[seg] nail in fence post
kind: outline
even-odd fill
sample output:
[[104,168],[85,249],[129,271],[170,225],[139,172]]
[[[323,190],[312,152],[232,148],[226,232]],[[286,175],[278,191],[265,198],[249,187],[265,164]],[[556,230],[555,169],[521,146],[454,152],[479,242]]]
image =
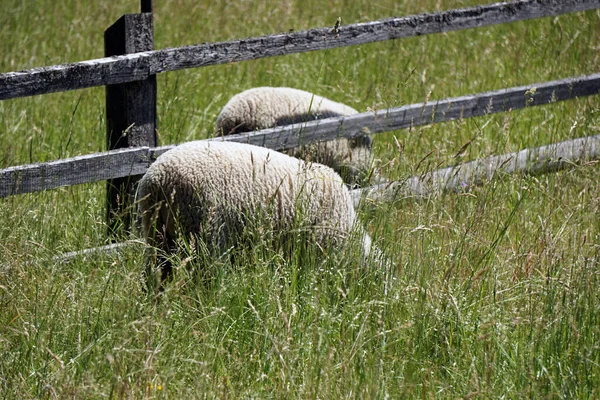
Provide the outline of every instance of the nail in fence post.
[[[109,150],[120,148],[146,146],[153,147],[157,146],[156,127],[156,76],[150,76],[147,80],[106,86],[106,110],[107,146]],[[151,13],[127,14],[123,16],[104,32],[105,56],[112,56],[151,50],[154,46],[153,31],[153,16]],[[107,221],[109,228],[109,235],[116,240],[118,236],[131,229],[131,214],[136,185],[141,175],[126,177],[107,181]],[[153,8],[151,0],[142,0],[142,10]]]

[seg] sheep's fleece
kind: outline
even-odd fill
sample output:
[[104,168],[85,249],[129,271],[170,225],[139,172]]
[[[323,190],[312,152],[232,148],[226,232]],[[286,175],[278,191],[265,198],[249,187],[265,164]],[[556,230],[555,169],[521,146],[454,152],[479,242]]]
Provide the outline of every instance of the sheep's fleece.
[[[137,195],[142,234],[149,244],[168,253],[172,251],[177,235],[196,234],[208,239],[207,246],[213,251],[222,251],[231,244],[231,239],[253,220],[277,234],[299,229],[309,233],[309,237],[324,246],[341,244],[355,228],[357,221],[350,194],[340,178],[331,168],[315,163],[308,163],[269,149],[246,144],[216,141],[197,141],[183,144],[163,154],[151,165],[139,184]],[[362,242],[366,256],[370,250],[371,238],[357,225],[357,232],[363,236]]]
[[[247,90],[232,97],[222,110],[217,119],[217,135],[227,135],[269,128],[317,119],[351,115],[358,113],[355,109],[308,92],[296,89],[283,87],[260,87]],[[339,138],[331,141],[323,142],[284,151],[289,155],[329,166],[341,175],[346,183],[353,185],[365,177],[369,170],[372,159],[372,141],[368,134],[351,139]]]

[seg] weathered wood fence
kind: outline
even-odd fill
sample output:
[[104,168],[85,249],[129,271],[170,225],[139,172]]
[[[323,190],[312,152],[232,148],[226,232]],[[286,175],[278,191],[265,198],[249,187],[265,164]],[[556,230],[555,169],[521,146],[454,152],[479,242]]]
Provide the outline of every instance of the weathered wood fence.
[[[210,139],[241,142],[264,146],[279,150],[293,147],[300,143],[307,143],[312,141],[332,139],[341,135],[350,137],[361,134],[367,130],[372,133],[377,133],[440,122],[485,115],[563,100],[575,97],[592,95],[600,92],[600,73],[587,76],[525,86],[425,103],[416,104],[371,112],[362,113],[346,117],[332,118]],[[35,192],[60,187],[143,174],[156,157],[175,146],[173,145],[152,148],[146,146],[116,150],[42,163],[11,167],[0,171],[0,197]],[[535,87],[535,95],[530,94]]]
[[[142,0],[142,14],[126,14],[105,32],[105,58],[0,74],[0,100],[106,85],[107,141],[109,151],[50,162],[10,167],[0,170],[0,197],[34,192],[64,186],[108,180],[108,224],[115,229],[113,214],[123,213],[136,180],[156,157],[174,146],[156,147],[156,74],[169,71],[326,49],[492,25],[600,8],[600,0],[521,0],[344,26],[335,31],[331,27],[208,44],[153,50],[152,0]],[[372,134],[415,126],[484,115],[598,94],[600,90],[600,73],[584,76],[411,105],[337,118],[333,118],[213,139],[251,143],[275,149],[291,148],[301,143],[360,135],[366,131]],[[576,140],[451,167],[407,180],[364,190],[373,198],[390,198],[392,194],[420,195],[436,190],[447,190],[469,179],[476,181],[490,177],[499,166],[508,171],[540,171],[542,164],[554,170],[566,166],[564,159],[583,160],[600,157],[599,136]]]

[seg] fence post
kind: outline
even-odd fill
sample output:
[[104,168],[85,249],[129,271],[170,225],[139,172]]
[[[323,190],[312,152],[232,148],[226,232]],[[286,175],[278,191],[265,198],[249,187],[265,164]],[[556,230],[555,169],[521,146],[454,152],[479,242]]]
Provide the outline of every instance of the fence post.
[[[146,146],[153,147],[157,146],[156,127],[156,76],[150,76],[147,80],[106,86],[106,110],[107,146],[109,150],[126,147],[135,147]],[[138,14],[125,14],[104,32],[105,56],[113,56],[144,51],[153,50],[153,16],[151,12]],[[122,178],[107,181],[107,221],[110,235],[114,240],[118,234],[126,233],[131,227],[131,214],[136,187],[141,175]],[[152,10],[151,0],[142,0],[142,11]]]

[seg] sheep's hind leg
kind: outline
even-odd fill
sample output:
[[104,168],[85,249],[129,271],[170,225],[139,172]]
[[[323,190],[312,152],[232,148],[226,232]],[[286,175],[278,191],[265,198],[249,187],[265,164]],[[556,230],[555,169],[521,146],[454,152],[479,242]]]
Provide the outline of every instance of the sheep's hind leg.
[[173,275],[173,267],[171,257],[175,248],[175,241],[169,235],[159,235],[161,238],[156,238],[155,243],[147,246],[145,258],[146,266],[146,291],[155,295],[159,294],[163,292],[165,283],[171,279]]

